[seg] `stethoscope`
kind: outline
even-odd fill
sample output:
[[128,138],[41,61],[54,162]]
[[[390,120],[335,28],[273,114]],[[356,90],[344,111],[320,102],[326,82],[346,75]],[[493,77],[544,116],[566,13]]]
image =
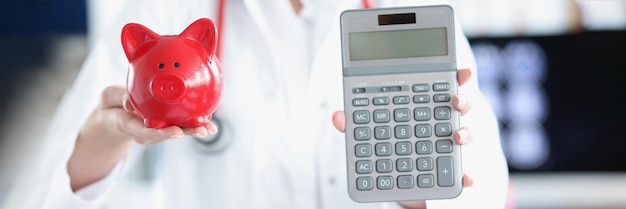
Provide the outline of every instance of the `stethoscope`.
[[[218,118],[214,116],[212,119],[212,121],[217,127],[219,131],[216,135],[210,135],[206,137],[202,138],[193,137],[199,146],[198,147],[203,151],[209,153],[216,153],[224,150],[229,145],[232,140],[231,131],[227,126],[223,125],[222,121]],[[225,12],[226,0],[218,0],[217,15],[216,21],[218,33],[218,41],[216,47],[216,55],[218,59],[222,57],[222,44],[224,39],[222,35],[224,30],[224,18]],[[366,9],[373,7],[370,0],[362,0],[362,7]]]

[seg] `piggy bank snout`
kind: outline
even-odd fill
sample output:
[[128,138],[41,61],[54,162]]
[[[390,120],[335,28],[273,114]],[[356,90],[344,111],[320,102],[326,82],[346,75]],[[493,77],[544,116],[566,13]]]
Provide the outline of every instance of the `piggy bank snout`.
[[184,96],[186,89],[185,83],[185,79],[181,76],[174,73],[167,72],[165,73],[161,73],[155,76],[151,83],[151,93],[153,97],[164,102],[175,102],[180,100]]

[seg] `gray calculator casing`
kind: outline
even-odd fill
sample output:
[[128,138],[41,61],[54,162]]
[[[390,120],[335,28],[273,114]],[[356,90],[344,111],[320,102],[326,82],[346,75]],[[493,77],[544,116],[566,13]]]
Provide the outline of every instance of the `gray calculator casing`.
[[[343,71],[344,107],[346,118],[345,136],[346,140],[348,191],[351,198],[357,202],[370,202],[439,199],[454,198],[461,194],[463,173],[461,163],[461,147],[454,141],[454,134],[459,128],[460,113],[453,106],[452,99],[458,92],[454,18],[452,7],[445,5],[434,6],[405,7],[347,10],[341,14],[341,32]],[[349,40],[349,34],[355,32],[405,30],[434,27],[446,29],[447,55],[401,58],[358,60],[351,60]],[[414,23],[396,23],[379,25],[379,15],[412,14],[416,17]],[[411,138],[401,139],[396,138],[395,126],[411,126]],[[434,109],[440,106],[450,107],[449,120],[436,120]],[[450,136],[436,136],[435,129],[437,123],[451,124]],[[452,149],[451,153],[438,153],[437,142],[441,140],[450,140]],[[416,125],[430,124],[431,137],[417,138],[416,133],[425,129],[417,130]],[[432,169],[423,171],[418,170],[418,158],[432,158]],[[389,127],[392,135],[390,139],[377,139],[376,127]],[[442,159],[442,167],[452,167],[453,174],[442,179],[445,186],[439,186],[439,180],[445,169],[439,170],[438,159]],[[396,121],[395,109],[409,110],[410,120]],[[390,145],[392,155],[377,156],[379,151],[376,146],[380,143]],[[430,114],[429,119],[417,121],[416,108],[427,108]],[[405,146],[409,141],[412,151],[408,154],[398,155],[397,145],[400,141]],[[382,166],[391,159],[392,171],[377,172],[379,159]],[[427,141],[431,141],[430,148],[431,154],[417,154],[419,141],[423,151]],[[403,159],[401,163],[412,162],[410,171],[400,171],[398,159]],[[444,91],[434,91],[434,84],[449,83],[449,89]],[[394,98],[401,98],[408,95],[411,101],[407,104],[394,104]],[[448,102],[434,102],[435,96],[449,94]],[[423,187],[418,186],[419,180],[432,183],[432,187]],[[374,98],[388,98],[389,105],[379,105],[386,100],[379,100],[375,103]],[[376,110],[385,112],[389,120],[385,120],[384,114],[380,115]],[[421,103],[420,98],[424,99],[426,94],[429,102]],[[365,112],[369,114],[368,122],[364,122]],[[397,115],[405,119],[406,112]],[[428,91],[424,91],[424,84],[428,84]],[[369,135],[362,131],[369,128]],[[357,157],[357,152],[366,156]],[[418,179],[421,174],[427,179]],[[425,177],[434,177],[431,182]],[[412,188],[408,183],[411,176]],[[447,163],[451,160],[452,165]]]

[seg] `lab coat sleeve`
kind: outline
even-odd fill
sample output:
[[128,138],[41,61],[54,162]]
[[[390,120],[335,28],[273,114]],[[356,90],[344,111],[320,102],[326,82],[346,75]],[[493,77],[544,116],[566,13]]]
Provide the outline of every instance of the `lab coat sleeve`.
[[125,157],[117,163],[112,171],[106,176],[102,179],[91,184],[73,193],[81,199],[89,201],[90,200],[94,200],[106,193],[110,186],[118,182],[120,178],[121,173],[127,163],[127,157]]

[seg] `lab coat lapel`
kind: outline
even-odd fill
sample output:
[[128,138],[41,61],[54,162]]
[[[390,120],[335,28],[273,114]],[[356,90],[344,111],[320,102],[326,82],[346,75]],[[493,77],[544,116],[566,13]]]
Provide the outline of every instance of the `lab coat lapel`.
[[344,10],[350,8],[358,8],[359,4],[336,3],[334,2],[325,2],[319,7],[326,7],[317,9],[317,14],[311,16],[312,21],[316,23],[314,31],[314,38],[310,41],[314,41],[313,50],[314,56],[312,68],[308,84],[307,93],[312,102],[318,102],[322,107],[329,108],[330,111],[343,109],[341,101],[342,91],[341,92],[342,75],[340,47],[339,14]]
[[[261,41],[266,42],[268,47],[261,51],[268,54],[268,60],[264,61],[267,66],[262,73],[270,73],[273,81],[270,85],[276,85],[273,94],[273,105],[272,111],[277,111],[274,115],[274,123],[268,124],[268,128],[276,130],[267,140],[257,142],[264,144],[255,147],[255,152],[261,153],[267,158],[268,164],[257,164],[257,170],[268,180],[275,180],[274,183],[263,183],[266,187],[259,188],[255,194],[260,205],[276,206],[280,205],[286,208],[316,208],[315,198],[311,198],[315,193],[314,168],[312,162],[312,149],[302,149],[306,147],[311,147],[313,137],[299,129],[309,126],[304,124],[309,120],[299,114],[302,107],[300,104],[307,104],[299,98],[306,98],[306,92],[299,89],[304,89],[306,84],[300,82],[302,69],[300,58],[309,56],[302,54],[288,54],[292,51],[297,51],[290,44],[292,40],[283,40],[286,34],[290,32],[285,24],[289,24],[291,20],[284,20],[279,18],[289,17],[287,12],[290,8],[287,1],[275,1],[269,2],[253,0],[243,0],[244,6],[261,35]],[[272,193],[265,193],[268,187],[272,187]],[[258,147],[265,147],[266,149],[258,151]],[[296,35],[298,31],[292,31],[296,34],[291,33],[286,35]]]
[[261,10],[261,6],[260,6],[258,1],[256,0],[243,0],[244,6],[248,11],[260,31],[262,35],[265,40],[270,40],[270,32],[268,31],[270,28],[268,23],[264,17]]

